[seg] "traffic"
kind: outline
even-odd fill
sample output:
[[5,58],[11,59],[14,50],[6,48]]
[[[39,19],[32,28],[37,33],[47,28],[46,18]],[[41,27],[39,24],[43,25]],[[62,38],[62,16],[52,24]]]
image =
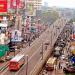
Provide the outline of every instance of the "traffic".
[[64,30],[65,31],[68,29],[66,27],[68,26],[66,26],[62,33],[63,33],[63,34],[60,34],[55,44],[54,45],[52,52],[52,56],[51,54],[50,56],[45,63],[45,64],[39,75],[47,75],[45,74],[50,75],[50,74],[53,75],[51,74],[57,75],[61,74],[70,75],[68,74],[72,75],[73,74],[74,75],[75,73],[75,46],[74,37],[70,37],[70,36],[74,34],[70,34],[69,36],[68,35],[66,39],[62,37],[64,35]]
[[[0,75],[75,75],[75,8],[74,10],[75,5],[75,1],[71,0],[71,2],[66,0],[61,1],[57,0],[35,0],[0,0]],[[68,4],[68,5],[66,4],[67,2]]]

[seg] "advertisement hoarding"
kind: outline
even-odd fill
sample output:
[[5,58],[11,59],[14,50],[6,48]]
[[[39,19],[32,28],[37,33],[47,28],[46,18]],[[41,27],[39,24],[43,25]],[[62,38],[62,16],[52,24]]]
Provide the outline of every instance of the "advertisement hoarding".
[[7,12],[7,0],[0,0],[0,12]]
[[12,39],[10,40],[13,42],[21,42],[22,40],[21,34],[23,34],[18,30],[13,30],[11,36]]
[[19,0],[11,0],[10,4],[10,8],[14,9],[19,8],[24,8],[26,4],[25,5],[25,1]]
[[25,2],[24,1],[20,1],[19,5],[19,9],[20,7],[21,9],[25,7]]
[[19,6],[20,0],[11,0],[10,3],[10,8],[15,9]]
[[34,7],[34,3],[28,3],[27,7],[28,15],[31,16],[35,16],[36,15],[36,11]]

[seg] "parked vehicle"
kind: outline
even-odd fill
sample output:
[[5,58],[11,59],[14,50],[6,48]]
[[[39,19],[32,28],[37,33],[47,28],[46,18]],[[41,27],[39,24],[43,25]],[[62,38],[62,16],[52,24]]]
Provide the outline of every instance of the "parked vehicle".
[[61,55],[60,58],[62,60],[67,59],[65,55]]
[[75,55],[75,46],[71,45],[73,46],[70,47],[71,53]]
[[63,48],[67,45],[66,44],[65,42],[66,41],[60,40],[58,44],[58,46],[59,46]]
[[55,57],[59,57],[61,55],[62,51],[62,47],[56,46],[54,50],[54,55]]
[[67,66],[62,70],[66,73],[75,73],[75,67],[71,65],[67,65],[69,66]]
[[75,46],[75,41],[73,41],[69,44],[71,44],[71,46]]
[[14,58],[10,60],[9,65],[9,70],[19,70],[21,66],[25,63],[24,55],[19,54],[14,57]]
[[50,57],[46,63],[46,70],[50,71],[54,70],[54,66],[56,63],[56,58],[55,57],[51,57],[51,59]]

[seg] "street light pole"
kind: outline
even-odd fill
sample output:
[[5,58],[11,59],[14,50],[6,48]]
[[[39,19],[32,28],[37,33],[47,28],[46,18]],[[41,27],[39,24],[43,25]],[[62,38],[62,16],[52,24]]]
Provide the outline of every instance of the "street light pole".
[[26,67],[26,75],[28,75],[28,55],[26,55],[26,62],[27,60]]
[[51,48],[52,46],[52,30],[51,32]]
[[42,61],[43,59],[43,41],[42,43]]
[[57,27],[56,29],[56,38],[57,36]]
[[[18,26],[19,23],[19,19],[18,18],[17,17],[19,13],[18,12],[18,6],[17,4],[16,10],[16,19],[18,19],[18,20],[15,20],[18,22],[17,24],[17,28],[19,31],[19,24]],[[16,0],[16,4],[17,2],[17,0]]]

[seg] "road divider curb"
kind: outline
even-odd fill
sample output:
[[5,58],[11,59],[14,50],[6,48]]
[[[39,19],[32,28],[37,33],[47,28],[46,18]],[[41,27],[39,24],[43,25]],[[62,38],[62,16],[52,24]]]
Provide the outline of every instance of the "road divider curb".
[[48,49],[44,55],[44,56],[43,60],[39,60],[35,67],[34,68],[30,73],[29,75],[38,75],[44,65],[51,53],[51,49]]

